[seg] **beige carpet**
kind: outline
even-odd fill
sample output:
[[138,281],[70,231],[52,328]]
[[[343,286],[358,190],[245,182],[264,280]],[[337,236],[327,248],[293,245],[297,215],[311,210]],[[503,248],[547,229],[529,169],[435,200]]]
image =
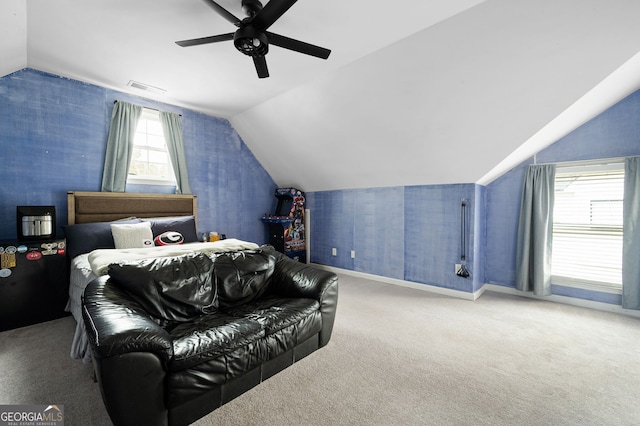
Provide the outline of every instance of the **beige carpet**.
[[[479,300],[472,302],[341,275],[337,320],[332,339],[329,345],[200,420],[197,425],[570,425],[640,425],[640,319],[495,293],[485,293]],[[77,361],[68,360],[68,348],[74,320],[67,318],[41,325],[0,333],[0,403],[56,403],[65,405],[68,425],[109,424],[96,386],[90,381],[88,368]]]

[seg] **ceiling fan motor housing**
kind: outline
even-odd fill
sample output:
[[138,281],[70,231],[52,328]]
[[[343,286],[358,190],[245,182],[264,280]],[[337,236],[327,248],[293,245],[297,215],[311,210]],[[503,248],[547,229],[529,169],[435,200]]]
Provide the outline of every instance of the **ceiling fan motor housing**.
[[265,56],[268,52],[269,45],[267,35],[250,25],[239,28],[234,35],[234,44],[237,49],[238,50],[248,56],[257,57]]
[[248,17],[252,17],[256,15],[263,7],[262,3],[260,1],[256,0],[242,0],[242,9]]

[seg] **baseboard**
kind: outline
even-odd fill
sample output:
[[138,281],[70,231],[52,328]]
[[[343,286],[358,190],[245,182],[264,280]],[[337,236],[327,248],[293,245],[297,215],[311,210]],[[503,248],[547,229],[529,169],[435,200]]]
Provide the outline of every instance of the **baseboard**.
[[344,275],[348,275],[365,279],[419,290],[439,294],[472,301],[477,299],[485,291],[481,289],[473,293],[426,284],[397,279],[371,274],[313,263],[313,266],[318,268],[327,270]]
[[635,310],[625,309],[618,305],[564,296],[557,295],[543,296],[537,296],[530,292],[523,292],[512,287],[508,287],[494,284],[487,284],[482,287],[483,290],[508,294],[535,299],[576,306],[586,308],[609,312],[621,314],[636,317],[640,317],[640,310]]
[[621,314],[640,318],[640,310],[633,310],[625,309],[618,305],[614,305],[600,302],[557,295],[545,296],[536,296],[529,292],[523,292],[511,287],[502,286],[494,284],[485,284],[478,290],[472,293],[430,285],[376,275],[313,263],[313,266],[340,274],[353,276],[373,281],[415,289],[472,301],[476,300],[486,291],[490,291],[535,299],[576,306],[591,309]]

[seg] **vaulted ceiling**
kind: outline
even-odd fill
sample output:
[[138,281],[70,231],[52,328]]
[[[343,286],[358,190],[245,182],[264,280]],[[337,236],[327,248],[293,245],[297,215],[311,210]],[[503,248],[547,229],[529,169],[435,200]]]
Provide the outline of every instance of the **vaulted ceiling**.
[[[640,2],[631,0],[398,0],[391,2],[356,0],[299,0],[269,30],[333,50],[327,61],[272,46],[267,56],[270,78],[258,79],[251,59],[236,51],[231,42],[181,48],[174,41],[231,32],[236,28],[200,0],[115,0],[98,2],[82,0],[3,0],[0,5],[0,76],[28,67],[154,99],[228,119],[279,185],[295,185],[307,191],[386,186],[486,182],[640,88]],[[138,91],[126,84],[132,80],[167,90],[163,95]],[[244,17],[239,0],[217,0],[220,5],[239,18]]]

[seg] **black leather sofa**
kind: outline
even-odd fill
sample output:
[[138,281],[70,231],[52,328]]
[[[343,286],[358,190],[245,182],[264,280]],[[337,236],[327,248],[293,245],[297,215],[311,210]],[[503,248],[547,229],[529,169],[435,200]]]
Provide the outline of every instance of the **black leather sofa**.
[[257,250],[209,255],[197,254],[110,265],[109,275],[94,280],[85,291],[83,302],[83,316],[90,342],[95,371],[107,411],[115,425],[185,425],[195,421],[328,343],[331,335],[337,306],[338,284],[336,275],[292,260],[266,245]]

